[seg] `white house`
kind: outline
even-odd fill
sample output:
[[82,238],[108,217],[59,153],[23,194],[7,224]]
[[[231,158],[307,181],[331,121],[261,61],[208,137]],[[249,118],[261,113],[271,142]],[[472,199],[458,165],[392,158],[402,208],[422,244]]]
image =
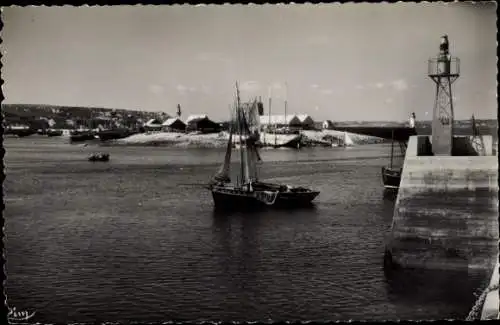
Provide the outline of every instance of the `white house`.
[[188,125],[191,121],[198,120],[208,119],[208,115],[204,114],[197,114],[192,115],[189,115],[185,122],[186,125]]
[[181,132],[185,131],[187,125],[178,118],[169,118],[162,124],[163,128],[164,131],[169,132],[173,132],[178,131],[176,132],[183,131]]
[[274,127],[275,126],[279,128],[282,127],[301,127],[301,122],[296,115],[286,115],[286,118],[285,115],[264,115],[259,117],[260,125],[265,127],[268,126]]
[[151,119],[144,124],[144,128],[148,131],[161,131],[162,127],[162,122],[157,119]]
[[415,120],[416,118],[415,113],[412,113],[410,117],[409,124],[410,128],[415,128]]

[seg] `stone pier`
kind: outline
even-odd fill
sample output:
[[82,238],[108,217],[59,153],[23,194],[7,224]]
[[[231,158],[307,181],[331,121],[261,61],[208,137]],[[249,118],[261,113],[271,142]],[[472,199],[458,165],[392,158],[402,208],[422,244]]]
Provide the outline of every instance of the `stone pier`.
[[498,254],[499,227],[498,222],[498,155],[494,149],[492,136],[484,136],[484,150],[476,150],[471,137],[453,137],[452,156],[433,156],[432,151],[432,139],[428,136],[412,136],[408,143],[400,186],[396,202],[391,231],[386,243],[386,262],[403,267],[416,268],[467,270],[477,268],[491,273]]

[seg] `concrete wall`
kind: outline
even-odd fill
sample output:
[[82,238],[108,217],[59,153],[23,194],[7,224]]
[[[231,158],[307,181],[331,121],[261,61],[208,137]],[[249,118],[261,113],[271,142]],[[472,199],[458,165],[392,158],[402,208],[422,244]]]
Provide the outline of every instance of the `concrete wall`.
[[473,268],[491,270],[498,254],[498,156],[423,156],[428,150],[429,140],[425,137],[415,136],[410,138],[405,158],[402,177],[395,208],[391,232],[387,240],[386,246],[389,258],[394,262],[404,267],[419,267],[435,269],[468,269]]

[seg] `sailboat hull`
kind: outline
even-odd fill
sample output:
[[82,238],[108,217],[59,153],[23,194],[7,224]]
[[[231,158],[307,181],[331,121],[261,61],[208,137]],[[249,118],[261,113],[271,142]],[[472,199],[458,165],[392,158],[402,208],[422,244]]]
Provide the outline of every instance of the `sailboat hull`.
[[257,193],[263,193],[259,191],[251,191],[253,192],[235,189],[214,188],[212,192],[214,203],[216,209],[246,210],[275,208],[292,208],[313,205],[312,201],[319,195],[319,191],[289,192],[278,192],[274,201],[268,202],[263,201],[257,198]]
[[384,186],[387,189],[399,189],[401,179],[402,169],[400,168],[394,169],[396,168],[382,167],[382,178]]

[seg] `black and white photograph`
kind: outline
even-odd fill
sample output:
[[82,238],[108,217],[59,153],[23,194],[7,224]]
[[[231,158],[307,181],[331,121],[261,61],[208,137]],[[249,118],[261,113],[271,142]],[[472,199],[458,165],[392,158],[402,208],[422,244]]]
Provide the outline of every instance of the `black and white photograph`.
[[9,324],[158,324],[168,322],[273,322],[474,320],[499,320],[498,121],[497,76],[497,5],[495,1],[473,2],[270,4],[205,4],[77,6],[6,6],[1,8],[2,145],[4,295]]

